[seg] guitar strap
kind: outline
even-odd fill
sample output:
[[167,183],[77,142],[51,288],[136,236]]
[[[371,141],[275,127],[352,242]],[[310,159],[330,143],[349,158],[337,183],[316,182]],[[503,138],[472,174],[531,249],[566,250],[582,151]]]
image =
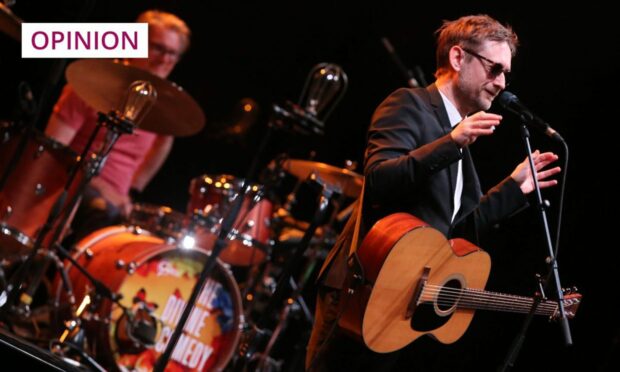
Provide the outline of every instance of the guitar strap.
[[[359,296],[355,294],[358,290],[362,290],[365,280],[364,270],[358,255],[357,251],[359,247],[359,239],[361,226],[364,195],[365,183],[364,181],[357,204],[357,211],[355,215],[356,220],[347,259],[347,269],[344,286],[341,290],[340,300],[338,306],[338,313],[330,334],[337,326],[345,332],[356,337],[356,333],[349,330],[354,329],[361,328],[361,319],[357,316],[352,316],[343,317],[345,312],[350,313],[352,309],[359,309]],[[353,319],[352,322],[349,318]]]
[[358,200],[358,207],[356,215],[356,220],[353,234],[351,244],[348,255],[349,259],[354,255],[355,255],[358,248],[358,243],[361,223],[362,217],[363,204],[364,196],[365,183],[364,181]]
[[365,182],[364,180],[358,201],[356,219],[352,238],[347,260],[348,267],[352,275],[352,280],[349,286],[350,289],[364,282],[364,277],[363,268],[357,254],[357,250],[359,247],[359,239],[362,217],[363,204],[364,198]]

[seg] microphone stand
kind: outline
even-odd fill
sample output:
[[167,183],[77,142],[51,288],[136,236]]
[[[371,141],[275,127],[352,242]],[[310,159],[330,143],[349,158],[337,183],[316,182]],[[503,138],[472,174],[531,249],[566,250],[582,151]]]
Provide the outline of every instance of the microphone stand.
[[415,65],[415,74],[409,69],[403,63],[395,49],[387,37],[383,37],[381,41],[384,47],[392,59],[394,63],[403,75],[407,82],[407,85],[411,88],[425,87],[428,85],[423,72],[419,65]]
[[[572,345],[572,338],[570,329],[564,306],[564,296],[560,281],[558,265],[554,251],[548,224],[546,213],[546,204],[542,198],[539,182],[538,183],[536,169],[533,160],[529,131],[526,125],[527,118],[521,117],[521,132],[525,146],[534,184],[537,205],[539,209],[545,235],[545,240],[549,253],[547,260],[550,266],[549,274],[547,279],[553,277],[553,281],[558,300],[559,318],[561,323],[566,346]],[[514,340],[503,364],[498,370],[504,371],[513,366],[524,341],[525,335],[540,301],[540,296],[535,296],[534,302],[523,323],[519,332]],[[546,280],[546,285],[550,284],[549,280]]]
[[267,145],[271,138],[274,126],[270,120],[267,131],[260,144],[257,153],[252,162],[241,187],[240,191],[223,220],[214,246],[198,278],[182,314],[179,319],[174,331],[171,335],[164,351],[157,360],[153,368],[153,372],[163,372],[183,331],[185,325],[193,309],[196,302],[217,262],[217,258],[226,246],[231,236],[234,236],[235,232],[233,226],[241,210],[245,196],[249,192],[250,186],[250,179],[256,174],[259,160]]

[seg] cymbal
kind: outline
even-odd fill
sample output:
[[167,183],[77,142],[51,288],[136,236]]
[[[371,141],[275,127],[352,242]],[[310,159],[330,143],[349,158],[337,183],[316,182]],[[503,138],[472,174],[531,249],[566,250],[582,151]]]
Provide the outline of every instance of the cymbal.
[[98,59],[83,59],[71,63],[66,70],[66,78],[80,98],[97,110],[105,113],[118,108],[131,83],[137,80],[149,81],[155,88],[157,92],[157,98],[155,104],[139,125],[141,129],[161,134],[179,136],[188,136],[199,132],[205,124],[205,117],[202,110],[192,97],[179,86],[167,80],[158,77],[144,70],[108,60]]
[[7,7],[4,4],[0,3],[0,31],[8,35],[17,41],[21,41],[21,26],[22,20],[13,14],[13,12]]
[[282,169],[294,176],[302,180],[308,179],[313,174],[319,182],[338,189],[338,191],[350,197],[358,197],[362,187],[363,181],[363,176],[357,173],[348,170],[323,163],[305,160],[295,159],[285,159],[282,164]]

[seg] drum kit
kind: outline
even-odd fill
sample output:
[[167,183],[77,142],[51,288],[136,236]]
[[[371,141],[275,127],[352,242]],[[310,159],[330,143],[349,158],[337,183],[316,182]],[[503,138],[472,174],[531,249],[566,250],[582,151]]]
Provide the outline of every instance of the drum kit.
[[[185,213],[155,204],[137,203],[125,223],[95,231],[66,250],[61,243],[66,234],[81,191],[90,178],[88,166],[79,162],[80,157],[68,148],[36,131],[5,123],[0,131],[0,322],[8,329],[42,345],[50,345],[50,351],[75,365],[94,370],[152,370],[177,328],[183,327],[168,363],[184,370],[224,370],[240,355],[261,360],[260,370],[276,370],[273,363],[269,368],[269,351],[285,326],[293,303],[303,303],[299,290],[310,280],[307,268],[317,266],[315,262],[331,243],[343,214],[361,191],[362,177],[353,171],[313,161],[280,157],[266,168],[260,183],[225,174],[203,174],[190,181],[187,209]],[[205,118],[198,104],[183,89],[168,81],[127,65],[99,60],[78,60],[67,67],[66,78],[81,98],[98,111],[107,112],[118,106],[129,85],[136,81],[149,81],[157,91],[157,101],[139,125],[141,129],[167,135],[186,136],[197,133],[204,126]],[[240,342],[248,329],[271,328],[268,348],[247,356],[248,344]],[[189,301],[212,254],[216,262],[195,301]],[[44,256],[56,264],[39,276],[23,266],[36,267]],[[45,283],[42,295],[24,296],[24,283]],[[292,189],[281,188],[281,182],[286,176],[294,179]],[[223,233],[226,219],[236,212],[230,228]],[[35,324],[36,331],[24,331],[23,324]],[[186,321],[180,322],[185,308],[191,311]],[[223,239],[221,253],[213,249]],[[13,277],[24,270],[17,283]]]

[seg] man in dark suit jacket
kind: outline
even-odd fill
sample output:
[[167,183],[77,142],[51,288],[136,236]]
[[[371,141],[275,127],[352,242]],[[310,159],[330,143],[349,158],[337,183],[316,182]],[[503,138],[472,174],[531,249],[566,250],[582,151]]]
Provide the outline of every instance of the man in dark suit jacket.
[[[407,212],[425,221],[448,237],[463,237],[477,243],[479,232],[527,206],[525,195],[533,190],[533,177],[526,159],[503,181],[483,195],[468,148],[479,136],[491,135],[503,117],[484,111],[489,109],[494,98],[505,88],[518,41],[512,29],[485,15],[463,17],[455,21],[447,22],[438,30],[436,82],[426,88],[398,89],[382,102],[375,112],[369,131],[365,157],[365,187],[361,235],[379,219],[395,212]],[[352,217],[329,255],[320,274],[316,319],[308,349],[306,367],[318,370],[390,370],[398,354],[376,354],[340,332],[335,324],[339,316],[340,293],[347,270],[347,260],[354,224]],[[555,185],[557,181],[548,179],[560,171],[558,167],[543,169],[558,158],[555,154],[535,151],[534,160],[541,188]]]

